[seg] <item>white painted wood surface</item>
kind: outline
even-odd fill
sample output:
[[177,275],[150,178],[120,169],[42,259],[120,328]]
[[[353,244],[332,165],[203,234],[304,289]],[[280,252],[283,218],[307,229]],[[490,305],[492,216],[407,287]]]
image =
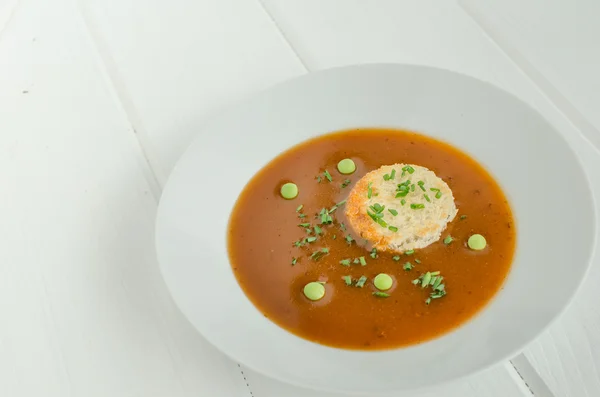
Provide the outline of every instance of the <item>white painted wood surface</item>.
[[[182,317],[172,303],[158,272],[153,249],[153,220],[160,189],[175,162],[209,114],[254,91],[312,70],[363,62],[399,62],[431,65],[463,72],[504,87],[537,107],[567,135],[589,166],[600,170],[597,155],[567,121],[454,1],[380,0],[376,6],[360,0],[220,0],[163,2],[158,0],[0,0],[0,180],[5,189],[0,201],[1,235],[6,244],[0,251],[0,374],[0,396],[250,396],[331,397],[286,385],[237,366],[206,343]],[[528,349],[523,362],[532,364],[550,388],[549,397],[600,395],[596,366],[598,355],[597,311],[589,304],[597,297],[590,282],[564,318]],[[509,362],[473,377],[410,396],[488,397],[529,396],[529,391]],[[549,351],[550,343],[575,345],[569,350]],[[593,343],[591,349],[571,336]],[[560,360],[567,360],[572,366],[559,368]]]
[[[556,0],[533,0],[525,2],[510,0],[501,2],[486,0],[464,0],[462,5],[503,50],[510,54],[526,72],[556,103],[561,111],[578,127],[585,133],[589,141],[600,147],[600,45],[600,26],[597,21],[600,10],[600,2],[592,0],[579,0],[570,4]],[[600,276],[600,264],[597,260],[575,301],[560,321],[554,325],[526,350],[525,355],[555,396],[566,397],[600,396],[600,311],[597,306],[600,295],[595,283]],[[597,155],[588,145],[579,145],[582,158],[586,163],[592,180],[597,188],[600,181],[600,172],[596,161]],[[600,196],[596,187],[596,200]]]

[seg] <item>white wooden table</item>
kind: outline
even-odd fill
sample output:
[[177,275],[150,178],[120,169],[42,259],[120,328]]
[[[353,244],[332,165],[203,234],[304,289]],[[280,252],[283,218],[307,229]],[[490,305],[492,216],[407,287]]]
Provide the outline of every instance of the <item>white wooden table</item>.
[[[253,92],[289,78],[323,68],[364,62],[396,62],[431,65],[466,73],[502,87],[533,105],[565,134],[588,169],[600,205],[600,156],[589,142],[600,143],[600,27],[596,22],[600,7],[596,0],[503,0],[419,0],[170,0],[0,0],[0,295],[0,396],[148,397],[219,396],[248,397],[329,397],[333,395],[288,386],[258,375],[223,356],[192,329],[173,304],[158,271],[153,244],[153,224],[158,199],[169,172],[208,114]],[[520,356],[479,375],[409,396],[490,397],[535,396],[573,397],[600,396],[600,291],[596,286],[600,271],[600,257],[568,311]]]

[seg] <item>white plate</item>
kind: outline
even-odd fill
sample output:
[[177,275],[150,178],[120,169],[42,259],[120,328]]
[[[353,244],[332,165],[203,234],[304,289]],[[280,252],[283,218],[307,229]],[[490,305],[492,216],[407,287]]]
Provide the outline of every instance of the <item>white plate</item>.
[[[165,188],[158,212],[156,242],[162,273],[177,305],[202,335],[230,357],[266,375],[301,386],[353,394],[415,389],[468,375],[514,355],[541,332],[565,309],[586,273],[595,241],[595,215],[588,181],[577,158],[561,135],[533,109],[504,91],[472,78],[433,68],[397,65],[364,65],[336,69],[310,74],[274,87],[222,113],[206,125],[174,169]],[[455,331],[433,341],[402,349],[374,352],[347,351],[323,346],[296,337],[265,318],[248,300],[236,282],[228,261],[225,238],[228,218],[239,192],[254,174],[277,154],[304,140],[335,130],[366,126],[398,127],[416,130],[451,143],[471,154],[489,169],[508,195],[517,223],[517,249],[514,264],[504,288],[479,315]]]

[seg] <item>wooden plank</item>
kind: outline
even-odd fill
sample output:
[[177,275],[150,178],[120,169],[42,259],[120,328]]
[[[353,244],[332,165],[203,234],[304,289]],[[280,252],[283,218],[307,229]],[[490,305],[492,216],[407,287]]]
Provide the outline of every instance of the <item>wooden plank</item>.
[[151,191],[145,161],[132,131],[104,78],[78,14],[70,0],[23,0],[0,38],[0,182],[0,238],[3,242],[0,252],[0,396],[148,397],[157,396],[249,396],[236,365],[205,342],[179,313],[170,299],[159,273],[153,246],[153,226],[157,202]]
[[[437,397],[441,396],[448,397],[504,397],[533,396],[509,363],[507,363],[472,377],[462,380],[424,390],[414,391],[404,393],[400,392],[378,395],[382,397]],[[258,374],[247,368],[243,367],[245,377],[254,397],[269,397],[273,396],[298,397],[343,397],[339,394],[314,391],[288,385]]]
[[177,0],[166,2],[159,0],[110,0],[106,1],[80,0],[82,12],[104,64],[160,183],[164,182],[170,170],[196,133],[205,118],[225,105],[255,91],[306,72],[257,1],[233,0],[197,1]]

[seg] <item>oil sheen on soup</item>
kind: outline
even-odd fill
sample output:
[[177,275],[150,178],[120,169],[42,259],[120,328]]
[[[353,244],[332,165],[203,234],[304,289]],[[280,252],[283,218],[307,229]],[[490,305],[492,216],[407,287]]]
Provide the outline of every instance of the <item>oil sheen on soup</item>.
[[228,247],[231,265],[239,284],[247,296],[264,316],[290,332],[314,342],[340,348],[370,350],[396,348],[426,341],[448,332],[473,317],[500,289],[510,269],[516,241],[514,220],[507,200],[501,188],[484,168],[466,154],[446,143],[412,132],[387,129],[356,129],[322,136],[303,143],[278,156],[256,174],[243,190],[231,214],[228,231]]

